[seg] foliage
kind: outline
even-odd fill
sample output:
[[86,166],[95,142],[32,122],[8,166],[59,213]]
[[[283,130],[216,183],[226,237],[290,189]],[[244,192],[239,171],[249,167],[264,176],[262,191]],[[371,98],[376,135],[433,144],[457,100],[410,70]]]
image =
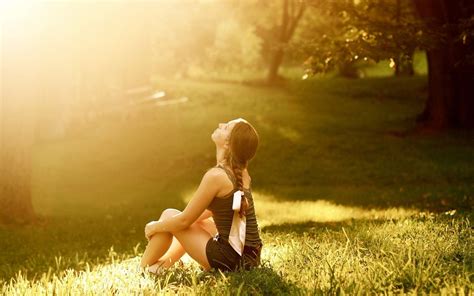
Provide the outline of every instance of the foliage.
[[215,71],[224,70],[223,72],[239,72],[242,68],[251,69],[255,69],[259,64],[261,56],[261,40],[255,33],[255,29],[251,26],[246,26],[238,22],[234,19],[228,19],[221,22],[217,27],[213,45],[207,51],[209,61]]
[[457,61],[458,64],[462,64],[473,65],[474,63],[474,51],[472,50],[474,47],[474,16],[469,17],[471,18],[466,18],[459,20],[459,24],[456,24],[453,29],[457,34],[458,38],[454,41],[461,43],[471,49],[466,49],[467,53],[464,59]]
[[235,1],[233,4],[235,19],[241,24],[255,28],[255,33],[261,41],[259,60],[261,62],[257,65],[268,65],[267,82],[271,84],[279,81],[281,77],[279,76],[278,72],[286,54],[285,51],[292,39],[295,31],[299,28],[299,23],[306,10],[306,1],[294,0],[264,1],[253,0],[249,1]]
[[220,5],[192,4],[183,3],[181,4],[172,4],[164,4],[164,9],[157,10],[158,15],[153,18],[150,29],[153,35],[153,57],[154,73],[159,73],[162,75],[181,75],[186,74],[189,65],[193,65],[201,61],[206,56],[206,49],[212,45],[214,38],[216,26],[223,17]]
[[397,7],[397,1],[375,0],[363,0],[359,1],[345,0],[343,1],[314,1],[313,10],[313,17],[324,20],[314,22],[302,37],[303,41],[300,50],[309,58],[306,63],[309,71],[313,73],[326,72],[342,65],[371,61],[377,62],[387,59],[398,59],[399,55],[402,59],[410,59],[413,52],[416,48],[429,49],[442,37],[442,33],[427,25],[416,17],[412,2],[408,0],[400,0],[400,8]]
[[268,1],[251,0],[247,1],[239,1],[238,4],[234,2],[235,16],[239,23],[251,26],[255,28],[255,32],[262,41],[261,55],[260,57],[263,63],[268,64],[271,56],[271,54],[278,42],[278,32],[281,19],[282,7],[282,1]]
[[169,10],[163,9],[159,18],[154,18],[151,29],[154,36],[153,41],[155,73],[173,75],[207,76],[211,77],[216,73],[220,75],[238,72],[244,69],[253,70],[260,66],[261,58],[261,38],[254,32],[256,27],[234,12],[238,9],[238,3],[228,3],[211,3],[175,4],[182,9],[173,9],[172,14]]

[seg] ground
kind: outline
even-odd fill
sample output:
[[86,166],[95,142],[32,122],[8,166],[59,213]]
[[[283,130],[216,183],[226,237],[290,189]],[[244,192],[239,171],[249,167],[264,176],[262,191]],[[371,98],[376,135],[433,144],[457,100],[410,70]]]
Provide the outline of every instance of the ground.
[[[426,98],[426,76],[396,79],[384,77],[349,80],[337,78],[292,79],[279,88],[256,87],[239,84],[181,80],[155,79],[156,87],[190,98],[186,103],[146,109],[125,121],[117,117],[104,118],[93,128],[68,134],[65,138],[42,141],[35,146],[33,181],[34,205],[41,218],[38,225],[24,227],[2,226],[0,230],[0,284],[3,294],[128,294],[133,293],[266,294],[413,293],[473,293],[472,212],[474,185],[474,133],[464,131],[447,131],[432,133],[411,133]],[[202,272],[197,265],[189,261],[158,276],[143,274],[136,269],[146,241],[143,232],[145,223],[158,217],[162,210],[169,207],[182,209],[206,170],[215,164],[215,152],[210,136],[217,123],[243,116],[254,124],[262,139],[256,159],[250,165],[257,214],[264,243],[262,267],[252,271],[236,273]]]

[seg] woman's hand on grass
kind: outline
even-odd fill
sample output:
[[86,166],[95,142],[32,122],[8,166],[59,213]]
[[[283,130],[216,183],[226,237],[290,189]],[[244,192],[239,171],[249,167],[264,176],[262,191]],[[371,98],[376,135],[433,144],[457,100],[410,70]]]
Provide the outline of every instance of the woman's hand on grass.
[[155,226],[158,221],[152,221],[148,223],[147,223],[145,227],[145,237],[148,239],[146,240],[150,240],[152,236],[156,233],[155,228]]

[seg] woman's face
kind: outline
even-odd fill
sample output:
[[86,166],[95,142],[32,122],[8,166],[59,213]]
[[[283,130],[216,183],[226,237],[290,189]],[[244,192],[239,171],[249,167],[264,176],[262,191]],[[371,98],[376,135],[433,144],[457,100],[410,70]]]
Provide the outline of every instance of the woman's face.
[[226,123],[219,123],[217,128],[214,131],[211,136],[212,140],[216,143],[217,146],[222,147],[227,147],[230,136],[231,133],[233,128],[237,122],[244,121],[243,119],[239,118],[240,119],[235,119],[230,121]]

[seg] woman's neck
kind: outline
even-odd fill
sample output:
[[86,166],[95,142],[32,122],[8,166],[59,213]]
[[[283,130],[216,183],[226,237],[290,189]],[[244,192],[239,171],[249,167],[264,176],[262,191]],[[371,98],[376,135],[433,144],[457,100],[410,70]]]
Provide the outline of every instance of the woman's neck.
[[[217,165],[228,166],[228,164],[226,161],[225,156],[225,152],[226,152],[224,148],[221,148],[216,146],[216,163]],[[246,171],[247,169],[247,167],[245,167],[244,166],[243,171]]]
[[217,165],[225,165],[225,150],[219,147],[216,147],[216,161]]

